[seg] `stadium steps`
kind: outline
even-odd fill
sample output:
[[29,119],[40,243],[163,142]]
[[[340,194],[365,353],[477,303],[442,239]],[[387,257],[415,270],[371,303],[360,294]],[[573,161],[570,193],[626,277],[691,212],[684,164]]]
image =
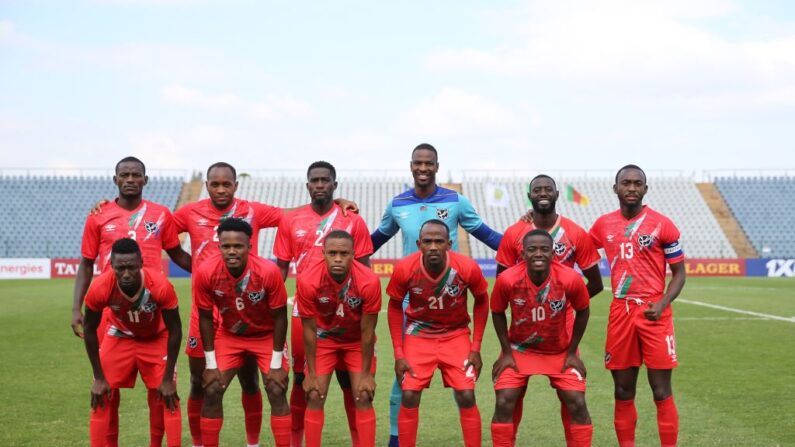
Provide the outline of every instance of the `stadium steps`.
[[194,179],[189,182],[184,182],[181,187],[176,209],[180,208],[185,204],[197,201],[200,199],[202,188],[204,184],[200,177],[199,179]]
[[739,257],[744,258],[759,258],[758,254],[721,195],[714,183],[695,183],[698,189],[727,238]]
[[[459,252],[467,256],[471,256],[471,249],[470,249],[468,233],[459,225],[458,228],[458,244]],[[462,185],[459,183],[443,183],[441,186],[455,191],[461,194],[463,193],[462,189]]]

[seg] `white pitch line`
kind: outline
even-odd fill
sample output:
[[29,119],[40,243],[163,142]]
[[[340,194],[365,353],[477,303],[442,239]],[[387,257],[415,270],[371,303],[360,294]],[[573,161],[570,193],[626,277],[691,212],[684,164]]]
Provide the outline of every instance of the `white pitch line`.
[[783,321],[791,323],[795,323],[795,318],[791,318],[767,314],[744,310],[728,307],[696,301],[689,300],[680,298],[675,301],[678,302],[702,306],[730,312],[760,317],[766,319]]

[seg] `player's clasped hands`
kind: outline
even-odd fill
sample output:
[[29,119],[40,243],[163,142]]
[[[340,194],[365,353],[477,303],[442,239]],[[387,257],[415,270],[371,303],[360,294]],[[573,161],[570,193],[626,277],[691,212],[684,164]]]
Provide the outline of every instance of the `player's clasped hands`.
[[108,404],[108,400],[111,395],[111,389],[109,385],[105,379],[95,379],[92,384],[91,389],[91,408],[95,409],[98,407],[102,407]]
[[479,377],[482,369],[483,364],[481,356],[479,352],[472,351],[469,355],[464,367],[468,374],[470,368],[474,369],[475,379],[476,381]]
[[508,368],[511,368],[518,372],[518,368],[512,354],[501,354],[495,362],[494,362],[492,370],[492,381],[495,383],[504,370]]
[[372,401],[375,393],[376,385],[374,378],[371,374],[363,374],[359,382],[358,391],[356,398],[357,401],[364,397],[368,401]]
[[287,390],[289,382],[288,373],[284,368],[271,368],[268,372],[265,377],[265,385],[266,389],[271,389],[275,386],[280,388],[285,391]]
[[164,378],[157,390],[159,399],[163,400],[166,406],[172,413],[178,408],[177,403],[179,401],[179,397],[176,390],[176,383],[172,380],[168,380]]
[[303,388],[306,394],[308,400],[310,396],[313,392],[317,393],[320,399],[324,399],[325,395],[321,393],[319,382],[315,374],[310,373],[305,376],[303,383]]

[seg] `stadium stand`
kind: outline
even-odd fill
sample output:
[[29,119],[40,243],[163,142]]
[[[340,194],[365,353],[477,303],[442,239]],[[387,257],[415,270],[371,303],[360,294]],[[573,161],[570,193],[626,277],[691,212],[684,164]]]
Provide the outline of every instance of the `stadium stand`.
[[[384,210],[389,200],[406,189],[405,179],[398,178],[354,177],[348,178],[339,174],[339,185],[335,196],[355,201],[360,208],[360,212],[371,232],[376,228],[380,221]],[[251,178],[241,177],[239,181],[239,186],[236,196],[243,199],[261,202],[285,208],[297,207],[308,203],[308,196],[305,179],[276,177],[272,178]],[[373,258],[384,259],[401,257],[401,234],[393,238],[378,251]],[[276,229],[265,229],[260,232],[259,253],[264,256],[272,258],[272,250]],[[202,191],[200,199],[208,198],[206,187]],[[190,241],[183,241],[183,245]]]
[[[0,245],[0,257],[17,258],[59,257],[72,258],[79,257],[82,233],[86,217],[92,205],[103,198],[111,199],[117,196],[118,190],[110,177],[42,176],[0,176],[0,194],[3,212],[0,216],[0,225],[3,229]],[[148,185],[144,188],[144,198],[174,209],[183,181],[176,177],[150,177]]]
[[[672,178],[665,177],[652,180],[649,184],[649,192],[643,202],[667,215],[675,222],[682,232],[682,242],[688,256],[702,258],[734,258],[736,254],[692,180],[680,177]],[[531,177],[521,180],[509,179],[468,178],[463,184],[465,192],[488,225],[501,232],[520,218],[529,207],[526,197],[527,185]],[[572,219],[587,230],[600,215],[617,209],[618,205],[612,186],[614,182],[612,178],[570,178],[560,177],[555,179],[561,194],[556,207],[560,214]],[[495,253],[470,236],[472,256],[476,258],[493,258]],[[570,186],[587,199],[587,205],[567,200],[566,189]],[[495,188],[503,192],[496,197],[494,193]]]
[[795,209],[792,205],[795,194],[795,177],[717,177],[714,182],[730,209],[761,257],[795,257],[795,236],[792,231],[795,226]]

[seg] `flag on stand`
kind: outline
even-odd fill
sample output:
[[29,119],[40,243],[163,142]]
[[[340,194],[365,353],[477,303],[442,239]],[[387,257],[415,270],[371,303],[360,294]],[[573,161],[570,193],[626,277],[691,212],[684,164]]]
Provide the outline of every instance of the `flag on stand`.
[[491,207],[508,207],[510,204],[510,196],[504,185],[492,184],[487,184],[485,191],[487,205]]
[[565,196],[567,201],[576,203],[584,206],[589,204],[589,200],[588,197],[582,194],[575,189],[570,185],[566,185]]

